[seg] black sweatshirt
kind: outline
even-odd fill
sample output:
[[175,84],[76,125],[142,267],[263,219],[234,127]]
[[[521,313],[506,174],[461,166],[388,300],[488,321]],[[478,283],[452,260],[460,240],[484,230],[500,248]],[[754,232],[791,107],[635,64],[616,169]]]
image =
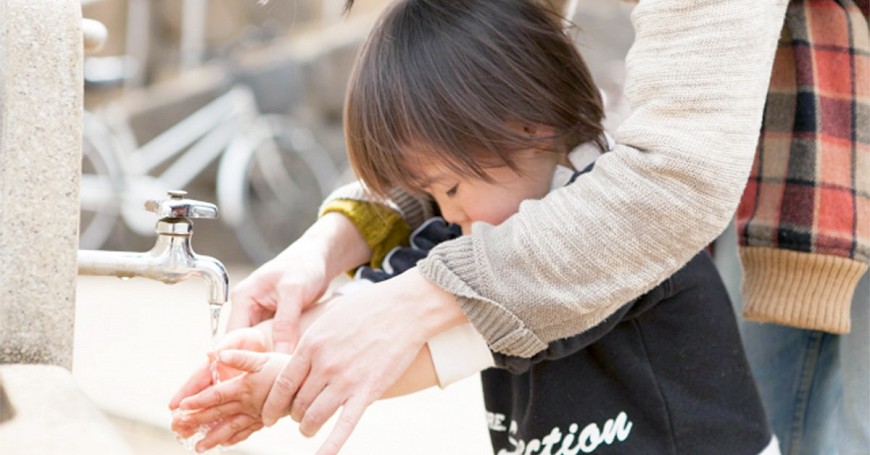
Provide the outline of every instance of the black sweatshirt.
[[598,326],[576,336],[551,343],[548,349],[529,359],[494,354],[497,366],[481,373],[493,450],[499,454],[708,454],[739,455],[760,453],[772,439],[759,396],[743,351],[732,306],[709,255],[704,251],[653,290],[624,306]]
[[[644,295],[626,304],[597,326],[575,336],[550,343],[547,348],[530,359],[493,354],[497,366],[481,373],[492,446],[497,455],[642,454],[732,455],[759,454],[773,439],[744,353],[732,306],[717,270],[707,252],[702,252],[669,278]],[[424,222],[409,238],[411,246],[394,248],[385,258],[383,268],[360,267],[355,277],[372,281],[384,281],[416,265],[437,244],[461,236],[460,228],[436,217]],[[594,163],[573,175],[569,183],[594,167]]]

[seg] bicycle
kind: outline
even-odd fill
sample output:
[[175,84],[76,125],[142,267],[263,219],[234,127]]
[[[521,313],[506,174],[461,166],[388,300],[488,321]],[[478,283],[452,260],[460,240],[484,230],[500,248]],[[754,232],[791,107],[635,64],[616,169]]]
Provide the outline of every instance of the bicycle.
[[133,231],[141,235],[153,235],[154,220],[141,207],[145,200],[160,198],[170,190],[183,189],[217,160],[218,166],[215,192],[223,221],[233,230],[245,254],[255,263],[261,263],[273,257],[302,233],[309,223],[275,223],[279,216],[314,218],[318,206],[337,181],[338,171],[325,149],[315,140],[311,131],[284,115],[259,113],[252,90],[243,84],[235,84],[226,92],[146,143],[138,146],[123,110],[114,105],[107,106],[99,113],[85,111],[82,173],[80,197],[81,205],[80,249],[96,249],[103,245],[120,219]]

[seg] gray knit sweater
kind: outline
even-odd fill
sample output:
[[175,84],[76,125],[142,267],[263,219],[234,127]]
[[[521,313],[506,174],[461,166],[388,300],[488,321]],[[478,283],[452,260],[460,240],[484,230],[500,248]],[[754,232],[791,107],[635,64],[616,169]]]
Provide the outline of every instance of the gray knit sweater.
[[[615,133],[616,147],[597,161],[594,170],[540,200],[523,202],[519,212],[497,227],[477,222],[471,234],[437,246],[418,266],[421,273],[438,286],[456,295],[459,305],[493,350],[507,355],[529,357],[546,348],[548,342],[573,335],[592,328],[626,302],[650,290],[681,267],[725,228],[733,215],[752,165],[773,58],[785,11],[786,0],[641,0],[631,15],[637,38],[626,59],[627,75],[625,90],[632,112]],[[421,201],[399,195],[393,201],[411,227],[423,219]],[[366,199],[359,186],[339,188],[330,198]]]

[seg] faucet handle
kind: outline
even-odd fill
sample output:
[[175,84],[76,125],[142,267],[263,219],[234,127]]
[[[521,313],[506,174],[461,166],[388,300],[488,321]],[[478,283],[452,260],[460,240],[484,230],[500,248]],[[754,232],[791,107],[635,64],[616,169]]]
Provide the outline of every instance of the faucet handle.
[[145,202],[145,209],[152,212],[156,213],[160,219],[173,218],[184,218],[191,219],[195,218],[210,219],[214,219],[218,218],[218,211],[217,206],[211,203],[185,198],[188,192],[180,190],[168,191],[169,199],[161,200],[149,200]]

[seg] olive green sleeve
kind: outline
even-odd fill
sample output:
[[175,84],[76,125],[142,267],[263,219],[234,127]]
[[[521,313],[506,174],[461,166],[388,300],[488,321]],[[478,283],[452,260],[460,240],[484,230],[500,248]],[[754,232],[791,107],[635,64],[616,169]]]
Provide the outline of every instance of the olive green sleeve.
[[352,199],[334,199],[326,201],[320,211],[320,216],[332,212],[341,213],[353,222],[373,252],[369,263],[373,267],[380,267],[383,260],[387,253],[395,247],[408,245],[408,240],[410,233],[410,228],[398,212],[383,204]]

